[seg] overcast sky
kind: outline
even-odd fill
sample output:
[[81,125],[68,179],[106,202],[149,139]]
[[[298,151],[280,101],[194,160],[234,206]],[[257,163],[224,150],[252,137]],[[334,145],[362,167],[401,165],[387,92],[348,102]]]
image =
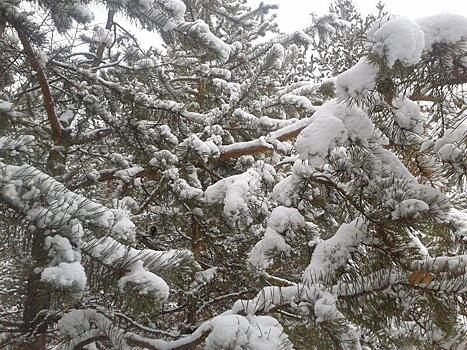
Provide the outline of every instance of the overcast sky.
[[[386,4],[387,11],[392,14],[403,15],[412,18],[417,18],[437,14],[441,12],[451,12],[467,16],[467,0],[388,0],[382,2]],[[309,13],[314,12],[320,14],[325,14],[332,0],[321,0],[317,1],[309,0],[276,0],[280,7],[278,14],[278,18],[281,28],[286,31],[302,28],[306,25],[309,19]],[[365,13],[373,12],[376,8],[377,0],[353,0],[354,4],[360,12]],[[265,3],[270,1],[264,0]]]
[[[329,5],[334,0],[248,0],[252,7],[256,7],[261,2],[279,4],[278,19],[281,29],[286,32],[304,28],[309,24],[310,18],[310,13],[324,14],[328,12]],[[383,1],[389,14],[403,15],[413,19],[436,14],[443,12],[450,12],[460,14],[467,17],[467,0],[388,0]],[[144,39],[141,43],[142,48],[160,44],[160,39],[152,33],[138,29],[130,23],[125,23],[134,32],[139,32],[137,36]],[[354,4],[361,13],[366,14],[376,11],[376,5],[379,0],[353,0]],[[95,19],[97,24],[105,25],[107,13],[106,9],[101,6],[95,8]],[[117,17],[117,21],[124,20]]]

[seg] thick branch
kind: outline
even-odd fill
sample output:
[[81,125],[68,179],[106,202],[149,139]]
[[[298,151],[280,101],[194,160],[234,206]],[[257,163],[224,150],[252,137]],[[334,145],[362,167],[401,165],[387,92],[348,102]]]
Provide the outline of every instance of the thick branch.
[[62,140],[61,139],[61,128],[60,123],[56,115],[54,105],[49,86],[47,79],[39,62],[36,57],[33,49],[31,45],[27,36],[20,28],[16,27],[17,32],[20,40],[24,49],[25,54],[29,63],[32,68],[36,73],[37,80],[40,86],[44,101],[44,106],[46,110],[48,118],[49,123],[52,129],[54,141],[55,145],[60,145]]
[[302,119],[292,124],[273,132],[267,137],[245,142],[235,143],[231,145],[223,146],[220,153],[219,160],[223,161],[238,158],[244,155],[251,155],[270,151],[274,149],[273,143],[277,141],[286,141],[294,138],[307,126],[308,126],[311,120],[310,118]]

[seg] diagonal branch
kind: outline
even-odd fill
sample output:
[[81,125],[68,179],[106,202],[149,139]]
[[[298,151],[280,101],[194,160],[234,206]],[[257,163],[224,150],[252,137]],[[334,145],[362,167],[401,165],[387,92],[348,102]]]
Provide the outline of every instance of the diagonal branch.
[[60,145],[62,141],[61,132],[61,126],[55,112],[54,103],[51,94],[48,82],[44,72],[39,62],[36,57],[33,49],[26,34],[18,27],[15,27],[24,50],[27,59],[29,63],[32,68],[36,73],[37,81],[40,86],[44,101],[44,106],[46,110],[49,123],[52,129],[54,142],[56,145]]

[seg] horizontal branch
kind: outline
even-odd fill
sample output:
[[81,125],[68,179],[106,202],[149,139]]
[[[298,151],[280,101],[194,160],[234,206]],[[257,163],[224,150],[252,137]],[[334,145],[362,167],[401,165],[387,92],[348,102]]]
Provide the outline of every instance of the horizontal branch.
[[246,155],[250,155],[272,151],[274,148],[273,144],[278,141],[283,142],[295,138],[305,127],[309,125],[311,118],[304,118],[292,124],[270,133],[267,137],[263,137],[252,141],[240,142],[225,146],[220,147],[221,154],[220,152],[219,160],[224,161],[237,158]]
[[81,135],[72,137],[69,139],[67,139],[65,143],[68,145],[80,145],[84,144],[98,141],[112,134],[112,129],[107,128],[105,129],[96,129]]

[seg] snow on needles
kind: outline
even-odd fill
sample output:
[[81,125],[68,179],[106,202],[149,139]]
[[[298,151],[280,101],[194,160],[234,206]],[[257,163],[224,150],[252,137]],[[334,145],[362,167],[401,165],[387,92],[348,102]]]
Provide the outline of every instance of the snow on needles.
[[148,294],[152,295],[158,299],[167,300],[169,296],[169,287],[163,279],[151,272],[146,270],[143,266],[143,261],[139,260],[131,265],[130,272],[126,274],[118,280],[118,285],[122,293],[126,285],[128,284],[136,286],[138,289],[138,294],[143,295]]
[[281,252],[286,253],[290,250],[290,246],[286,243],[285,238],[292,236],[294,230],[305,226],[305,221],[303,217],[297,209],[280,206],[273,209],[269,218],[267,227],[263,238],[254,246],[249,254],[249,258],[248,260],[251,265],[261,270],[269,266],[271,262],[269,256],[274,252]]
[[424,34],[416,22],[404,17],[394,17],[382,24],[380,22],[366,33],[368,42],[372,47],[373,51],[382,57],[385,57],[387,65],[391,68],[397,60],[402,64],[407,66],[415,64],[420,60],[424,44]]
[[375,64],[371,63],[365,56],[359,60],[359,62],[349,69],[338,76],[336,80],[336,95],[338,100],[343,101],[351,98],[358,99],[366,97],[375,87],[377,75],[379,71],[379,67]]
[[41,276],[41,280],[50,283],[57,288],[66,288],[77,287],[80,291],[84,290],[86,283],[86,275],[83,266],[78,262],[66,263],[68,262],[60,262],[57,266],[47,267],[43,270]]
[[310,284],[320,281],[325,281],[335,271],[340,267],[345,265],[350,257],[350,255],[360,244],[364,238],[366,229],[362,219],[355,219],[351,222],[342,224],[333,236],[328,239],[321,242],[316,246],[309,265],[304,272],[303,279],[305,283]]
[[423,30],[425,39],[424,42],[424,47],[427,51],[432,49],[433,44],[440,43],[452,44],[462,40],[467,40],[467,18],[458,14],[446,13],[421,18],[416,21],[420,28]]
[[366,146],[370,137],[374,134],[374,127],[366,114],[360,108],[349,106],[343,103],[339,103],[335,100],[331,100],[319,108],[313,116],[310,124],[299,133],[295,145],[297,152],[303,160],[308,160],[309,167],[314,168],[322,166],[329,151],[336,146],[345,144],[349,141],[355,142]]

